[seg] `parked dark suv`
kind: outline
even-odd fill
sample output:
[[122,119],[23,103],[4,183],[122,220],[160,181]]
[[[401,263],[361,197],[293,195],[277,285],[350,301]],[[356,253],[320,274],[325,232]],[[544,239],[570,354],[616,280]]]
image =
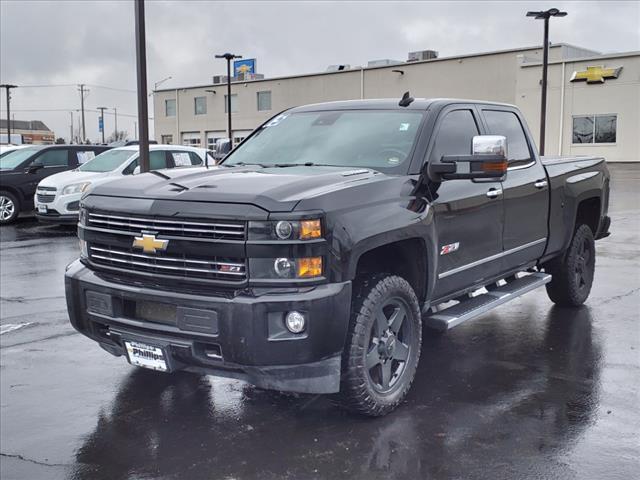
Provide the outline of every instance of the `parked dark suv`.
[[29,147],[17,150],[6,155],[0,159],[0,224],[4,225],[15,221],[20,212],[34,210],[33,198],[38,184],[43,178],[64,171],[71,170],[111,147],[91,145],[44,145]]

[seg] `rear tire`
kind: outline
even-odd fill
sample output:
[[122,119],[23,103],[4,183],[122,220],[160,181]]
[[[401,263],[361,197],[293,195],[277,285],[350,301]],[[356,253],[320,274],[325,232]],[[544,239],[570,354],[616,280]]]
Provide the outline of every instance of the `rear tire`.
[[583,224],[577,228],[565,255],[552,261],[547,269],[552,275],[552,280],[546,286],[547,292],[550,299],[559,306],[575,307],[583,304],[589,296],[594,277],[595,267],[595,244],[593,234],[590,228]]
[[3,191],[0,194],[0,225],[5,225],[13,223],[18,217],[20,210],[20,205],[19,201],[16,196],[9,192]]
[[340,405],[352,411],[369,416],[382,416],[394,410],[405,397],[411,386],[419,361],[422,338],[421,319],[418,299],[410,284],[402,277],[385,274],[376,274],[368,278],[356,281],[352,303],[352,314],[348,336],[343,355],[343,367],[340,394],[335,398]]

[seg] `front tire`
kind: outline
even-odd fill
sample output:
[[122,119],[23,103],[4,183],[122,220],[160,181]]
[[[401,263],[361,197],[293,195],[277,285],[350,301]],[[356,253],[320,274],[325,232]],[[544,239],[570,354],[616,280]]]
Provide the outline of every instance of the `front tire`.
[[356,282],[352,304],[352,316],[343,358],[343,368],[340,393],[338,397],[339,403],[345,408],[369,416],[382,416],[394,410],[404,398],[410,389],[419,361],[422,337],[421,317],[418,300],[414,291],[406,280],[398,276],[382,274],[378,274]]
[[4,191],[0,193],[0,225],[6,225],[14,222],[17,218],[19,214],[20,210],[20,204],[17,198],[13,194],[9,192]]
[[547,292],[550,299],[559,306],[577,307],[583,304],[589,296],[594,277],[595,267],[595,244],[593,234],[589,226],[583,224],[578,227],[564,256],[553,260],[550,264],[548,270],[552,275],[552,280],[546,286]]

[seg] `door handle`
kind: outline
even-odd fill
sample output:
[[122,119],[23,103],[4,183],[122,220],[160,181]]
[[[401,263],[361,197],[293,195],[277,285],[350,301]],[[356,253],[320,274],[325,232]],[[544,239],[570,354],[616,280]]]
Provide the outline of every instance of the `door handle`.
[[502,195],[503,191],[502,189],[498,189],[492,188],[486,194],[487,197],[490,198],[496,198],[501,195]]
[[547,181],[543,179],[544,180],[539,180],[534,183],[535,188],[541,189],[546,187],[548,184],[548,182]]

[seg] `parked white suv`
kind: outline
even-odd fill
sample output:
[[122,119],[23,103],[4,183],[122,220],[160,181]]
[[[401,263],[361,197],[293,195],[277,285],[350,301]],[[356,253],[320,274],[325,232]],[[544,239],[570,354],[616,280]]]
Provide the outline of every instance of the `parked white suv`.
[[[115,148],[107,151],[84,163],[77,169],[56,174],[43,179],[38,185],[34,199],[37,219],[48,223],[76,223],[78,219],[79,205],[80,199],[84,192],[97,185],[139,172],[138,145]],[[175,145],[150,145],[150,170],[157,170],[172,168],[184,168],[208,165],[214,167],[215,161],[207,149]]]

